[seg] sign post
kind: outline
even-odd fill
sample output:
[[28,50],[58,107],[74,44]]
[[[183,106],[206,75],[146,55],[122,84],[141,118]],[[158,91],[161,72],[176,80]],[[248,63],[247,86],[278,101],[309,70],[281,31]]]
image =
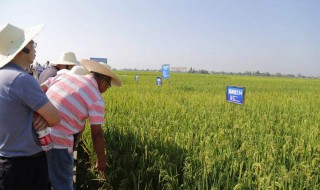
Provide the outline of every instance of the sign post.
[[160,77],[156,77],[156,84],[157,86],[161,86],[162,84],[162,78]]
[[244,104],[245,96],[245,88],[243,87],[231,86],[227,86],[226,93],[226,98],[227,102],[229,102],[237,104],[242,104],[240,105]]
[[[243,87],[231,86],[227,86],[226,91],[226,101],[231,103],[240,105],[244,104],[245,94],[245,88]],[[230,107],[229,113],[230,115],[229,125],[232,126],[234,125],[234,121],[237,116],[237,111],[239,107],[235,108],[235,105],[231,106]],[[231,140],[233,141],[233,136],[232,134]]]
[[162,78],[168,78],[169,80],[170,76],[170,65],[168,64],[164,64],[166,65],[162,65]]
[[[162,77],[163,79],[170,79],[170,69],[170,65],[168,64],[164,64],[166,65],[162,65]],[[170,84],[170,80],[169,80],[169,82]]]

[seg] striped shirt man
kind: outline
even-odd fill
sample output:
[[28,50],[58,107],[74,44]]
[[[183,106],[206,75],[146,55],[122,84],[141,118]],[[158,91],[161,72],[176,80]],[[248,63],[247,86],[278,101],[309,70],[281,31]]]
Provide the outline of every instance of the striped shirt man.
[[103,98],[98,89],[98,84],[92,75],[87,75],[83,76],[69,73],[65,73],[48,79],[44,84],[48,87],[48,91],[46,93],[53,105],[59,110],[61,119],[60,124],[50,128],[51,137],[54,144],[53,148],[60,149],[68,148],[71,153],[73,148],[73,135],[79,132],[83,129],[86,119],[88,118],[91,125],[94,124],[104,124],[104,114],[105,108]]

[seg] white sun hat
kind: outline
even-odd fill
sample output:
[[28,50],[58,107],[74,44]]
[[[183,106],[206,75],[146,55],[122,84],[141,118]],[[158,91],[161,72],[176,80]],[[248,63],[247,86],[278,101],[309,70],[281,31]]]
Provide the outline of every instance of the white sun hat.
[[108,76],[112,78],[111,81],[111,86],[121,86],[122,84],[122,82],[116,74],[112,72],[112,70],[110,66],[105,63],[101,62],[97,62],[92,60],[84,59],[83,58],[80,62],[80,63],[84,68],[90,72],[94,72],[102,74]]
[[90,73],[82,66],[78,65],[74,66],[70,71],[70,73],[72,73],[80,75],[85,75]]
[[49,65],[51,66],[62,65],[79,65],[79,61],[76,58],[76,57],[75,53],[71,52],[65,52],[63,53],[62,53],[59,59],[50,63]]
[[71,71],[67,69],[62,69],[57,71],[57,75],[66,74],[64,73],[68,73]]
[[1,25],[0,28],[0,68],[1,68],[11,61],[35,36],[44,28],[44,25],[39,25],[31,27],[26,29],[22,29],[7,23],[8,24]]

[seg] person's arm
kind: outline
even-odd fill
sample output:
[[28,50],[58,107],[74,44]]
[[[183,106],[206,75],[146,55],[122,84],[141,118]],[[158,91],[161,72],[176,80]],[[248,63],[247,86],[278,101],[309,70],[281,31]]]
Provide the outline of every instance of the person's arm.
[[58,76],[56,75],[52,76],[51,76],[47,78],[44,82],[40,84],[40,86],[43,91],[44,92],[46,93],[48,89],[49,89],[52,84],[52,83],[57,82],[58,78]]
[[44,93],[45,92],[48,90],[48,85],[47,87],[44,83],[40,85]]
[[49,126],[51,126],[56,125],[60,123],[60,119],[61,119],[58,111],[53,104],[50,101],[48,102],[37,110],[35,111],[39,114],[45,119]]
[[36,131],[38,131],[45,130],[48,126],[49,128],[49,125],[45,119],[40,115],[36,112],[34,112],[33,121],[33,126]]
[[101,125],[91,125],[91,135],[95,151],[96,151],[97,157],[96,168],[99,170],[104,172],[106,169],[106,161],[105,148],[105,144],[103,132]]

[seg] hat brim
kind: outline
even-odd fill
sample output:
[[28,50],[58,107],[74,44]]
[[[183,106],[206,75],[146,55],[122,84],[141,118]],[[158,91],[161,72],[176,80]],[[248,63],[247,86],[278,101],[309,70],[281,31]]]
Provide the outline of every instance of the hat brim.
[[15,46],[10,49],[7,56],[0,56],[0,68],[1,68],[11,61],[35,36],[40,33],[40,32],[44,27],[44,25],[43,24],[32,27],[23,30],[24,32],[24,38],[20,39],[18,39]]
[[103,66],[99,63],[95,61],[91,60],[84,59],[80,61],[80,63],[84,68],[90,72],[95,72],[108,76],[112,78],[111,82],[111,86],[121,86],[122,84],[122,82],[116,74],[112,72],[112,70],[107,68]]
[[77,65],[81,64],[78,62],[73,62],[58,60],[60,61],[56,61],[49,64],[52,66],[61,65]]

